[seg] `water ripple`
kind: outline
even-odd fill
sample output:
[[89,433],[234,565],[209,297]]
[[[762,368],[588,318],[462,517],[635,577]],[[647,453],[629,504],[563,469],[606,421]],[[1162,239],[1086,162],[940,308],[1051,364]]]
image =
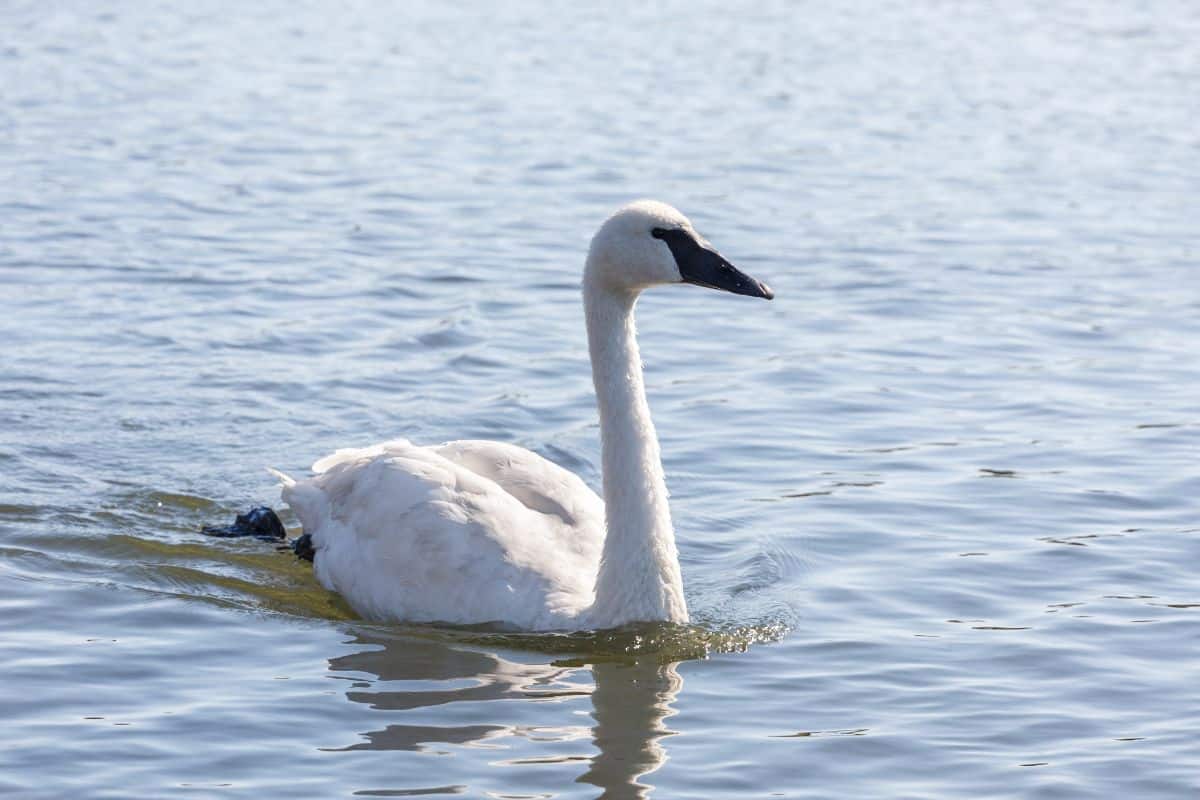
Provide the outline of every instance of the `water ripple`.
[[[959,5],[879,2],[805,10],[774,2],[723,14],[714,4],[572,7],[570,23],[523,2],[476,11],[421,1],[389,14],[368,0],[328,8],[306,2],[140,9],[14,3],[0,11],[10,37],[0,48],[0,308],[0,637],[1,793],[27,797],[199,794],[628,797],[1186,797],[1196,795],[1200,518],[1195,202],[1200,187],[1194,114],[1200,15],[1188,3]],[[778,290],[771,305],[680,287],[647,294],[638,305],[642,353],[662,447],[693,623],[564,636],[363,624],[296,559],[259,542],[210,540],[198,528],[278,496],[265,464],[299,472],[330,449],[403,435],[422,442],[481,435],[529,446],[599,486],[599,448],[579,298],[580,267],[593,226],[618,202],[657,195],[685,209],[728,257]]]

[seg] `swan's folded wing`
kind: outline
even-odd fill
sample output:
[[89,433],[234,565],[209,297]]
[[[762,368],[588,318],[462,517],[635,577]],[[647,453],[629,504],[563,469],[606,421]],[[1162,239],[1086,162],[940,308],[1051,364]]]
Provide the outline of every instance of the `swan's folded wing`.
[[551,517],[556,527],[566,535],[565,545],[585,558],[598,561],[604,533],[604,505],[600,497],[575,474],[531,451],[508,443],[482,440],[459,440],[430,448],[445,458],[497,484],[529,509]]

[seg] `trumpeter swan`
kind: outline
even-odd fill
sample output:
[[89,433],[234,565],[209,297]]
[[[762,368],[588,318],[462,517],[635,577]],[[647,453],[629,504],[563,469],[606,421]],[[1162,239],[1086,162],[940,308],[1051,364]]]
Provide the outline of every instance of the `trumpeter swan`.
[[696,233],[688,219],[669,205],[644,199],[621,208],[603,223],[591,242],[583,277],[583,300],[602,444],[603,501],[578,476],[527,450],[503,442],[461,441],[421,447],[400,438],[368,448],[339,450],[313,464],[314,477],[297,481],[279,472],[283,496],[311,537],[315,574],[324,587],[339,593],[361,616],[376,620],[469,624],[493,622],[525,630],[602,629],[640,621],[689,621],[658,443],[646,400],[633,311],[641,290],[660,284],[690,283],[771,300],[772,289],[736,269]]

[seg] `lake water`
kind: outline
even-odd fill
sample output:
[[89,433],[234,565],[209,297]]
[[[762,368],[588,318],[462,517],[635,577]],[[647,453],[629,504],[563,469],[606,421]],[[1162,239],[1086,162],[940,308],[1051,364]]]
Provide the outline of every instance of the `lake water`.
[[[760,4],[735,14],[723,4],[267,3],[6,3],[0,13],[0,795],[24,798],[424,796],[610,798],[1185,798],[1200,794],[1200,91],[1200,6],[1190,2]],[[478,436],[523,444],[598,483],[599,448],[578,289],[589,236],[612,208],[642,195],[672,201],[734,262],[777,289],[774,303],[673,286],[647,295],[638,307],[641,337],[695,627],[538,638],[362,623],[313,580],[309,566],[256,541],[211,541],[197,529],[279,496],[265,465],[300,473],[331,449],[404,436],[423,443]]]

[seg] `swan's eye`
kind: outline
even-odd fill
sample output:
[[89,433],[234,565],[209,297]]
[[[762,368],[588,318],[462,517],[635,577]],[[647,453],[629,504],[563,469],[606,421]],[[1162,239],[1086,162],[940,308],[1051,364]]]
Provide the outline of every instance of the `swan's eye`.
[[651,234],[654,238],[660,239],[664,239],[671,233],[680,231],[680,229],[669,229],[656,227],[652,229]]

